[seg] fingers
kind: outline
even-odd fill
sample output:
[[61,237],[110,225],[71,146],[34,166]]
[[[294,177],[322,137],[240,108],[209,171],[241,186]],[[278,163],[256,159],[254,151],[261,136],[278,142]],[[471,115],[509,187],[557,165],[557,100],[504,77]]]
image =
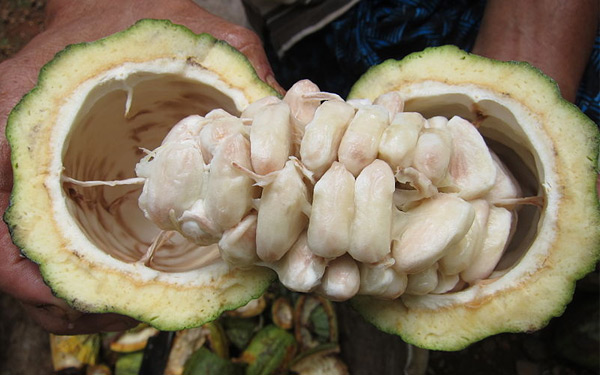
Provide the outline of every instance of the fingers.
[[263,46],[262,41],[258,35],[251,30],[241,26],[233,24],[222,18],[212,14],[197,6],[194,19],[175,17],[171,19],[173,22],[185,25],[196,33],[208,33],[219,39],[228,43],[246,56],[256,71],[259,78],[283,94],[285,91],[275,79],[272,69]]
[[78,334],[98,332],[119,331],[134,327],[138,322],[131,318],[115,314],[88,314],[80,312],[68,306],[66,302],[52,295],[49,287],[45,285],[36,264],[21,256],[18,249],[10,242],[10,238],[6,230],[6,226],[3,224],[0,239],[0,257],[5,260],[0,264],[0,289],[22,302],[23,306],[32,319],[49,332],[60,334]]
[[[17,299],[31,305],[53,305],[65,310],[69,309],[66,303],[52,295],[49,287],[44,283],[37,265],[28,259],[21,255],[20,250],[13,244],[6,224],[2,223],[0,227],[0,256],[3,261],[0,264],[0,291],[3,291]],[[8,203],[8,192],[3,192],[0,196],[0,208],[5,209]]]
[[[21,301],[27,313],[39,324],[49,332],[60,334],[78,334],[105,331],[116,331],[130,328],[139,323],[134,319],[116,314],[85,314],[70,307],[65,301],[54,296],[48,286],[44,283],[38,265],[21,255],[20,250],[13,244],[6,223],[1,223],[0,228],[0,273],[0,290]],[[9,191],[0,192],[0,209],[5,210],[8,204]]]
[[35,305],[23,303],[23,306],[27,314],[44,329],[51,333],[65,335],[85,334],[101,332],[113,332],[126,330],[134,327],[140,323],[131,318],[116,314],[109,313],[103,314],[81,314],[72,309],[63,310],[61,307],[54,305],[47,305],[41,304]]
[[577,89],[592,50],[598,23],[598,1],[578,1],[568,2],[553,0],[546,0],[538,2],[508,1],[492,0],[487,2],[482,24],[473,48],[474,53],[501,60],[527,61],[541,70],[557,82],[565,99],[575,101]]
[[[171,0],[167,2],[155,0],[107,0],[100,2],[87,1],[75,2],[64,0],[54,0],[49,5],[49,21],[46,25],[46,30],[37,36],[13,58],[0,64],[0,83],[3,93],[0,97],[0,162],[0,213],[8,207],[12,180],[12,172],[9,147],[3,129],[11,110],[26,93],[34,87],[40,70],[54,55],[68,44],[95,40],[122,30],[143,18],[166,18],[175,23],[184,25],[197,33],[206,32],[227,42],[247,56],[260,78],[280,92],[285,92],[276,81],[259,37],[250,30],[230,23],[209,13],[188,0]],[[42,279],[38,265],[24,257],[13,243],[6,224],[0,223],[0,290],[21,301],[26,310],[42,327],[51,332],[63,334],[72,334],[125,329],[138,323],[133,319],[115,314],[89,314],[78,312],[56,297]]]
[[[256,71],[259,78],[274,88],[283,95],[285,91],[275,79],[273,71],[265,52],[262,41],[258,35],[252,31],[243,27],[229,24],[225,24],[225,31],[214,36],[225,41],[231,45],[246,56]],[[218,31],[221,31],[219,27]]]
[[[89,314],[80,312],[70,307],[65,301],[54,296],[48,286],[44,283],[37,265],[21,255],[19,249],[13,245],[6,225],[2,224],[0,228],[0,256],[3,260],[0,264],[0,291],[4,291],[18,300],[22,302],[26,312],[43,328],[49,332],[60,334],[79,334],[106,331],[119,331],[134,327],[138,322],[134,319],[116,314]],[[3,194],[3,199],[0,199],[1,205],[5,207],[7,194]]]
[[48,11],[50,19],[49,28],[69,30],[60,34],[65,44],[93,40],[103,37],[126,28],[143,18],[168,19],[174,23],[184,25],[196,33],[208,33],[221,40],[225,41],[243,53],[247,57],[261,79],[282,93],[284,91],[274,78],[273,72],[269,63],[260,38],[256,33],[244,27],[232,23],[205,10],[190,0],[171,0],[167,2],[160,0],[105,0],[101,2],[75,2],[64,0],[55,0],[53,5]]
[[[1,198],[0,212],[4,212],[4,210],[8,204],[8,195],[12,188],[12,167],[10,161],[10,148],[5,133],[6,122],[10,112],[14,106],[18,103],[22,96],[34,86],[40,66],[31,67],[27,60],[19,62],[13,60],[9,60],[0,64],[0,86],[2,89],[2,94],[0,94],[0,194],[6,195]],[[21,64],[21,69],[18,68]]]
[[259,78],[275,89],[281,94],[285,94],[285,91],[276,80],[272,69],[263,48],[262,43],[256,34],[253,33],[245,38],[239,38],[242,40],[233,40],[229,42],[231,44],[248,58],[257,72]]

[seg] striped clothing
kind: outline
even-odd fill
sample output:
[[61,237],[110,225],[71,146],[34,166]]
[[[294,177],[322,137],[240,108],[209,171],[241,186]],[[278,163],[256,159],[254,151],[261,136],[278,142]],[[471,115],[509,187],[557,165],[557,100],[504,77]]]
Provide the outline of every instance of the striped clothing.
[[[276,44],[268,41],[277,40],[276,36],[284,35],[281,30],[289,31],[293,25],[298,29],[302,29],[302,23],[280,18],[271,25],[280,27],[267,27],[263,30],[267,38],[266,48],[278,81],[286,88],[300,78],[310,78],[324,90],[346,95],[352,83],[371,66],[390,58],[400,59],[410,53],[432,46],[451,44],[468,51],[472,49],[481,21],[485,7],[485,0],[362,0],[325,25],[294,40],[294,44],[279,40]],[[583,80],[579,89],[576,104],[594,121],[600,125],[600,37],[599,33]],[[313,17],[302,17],[302,5],[295,4],[297,12],[284,14],[295,14],[309,26],[319,22],[314,17],[314,7],[323,6],[333,0],[303,1],[305,8],[313,7]]]

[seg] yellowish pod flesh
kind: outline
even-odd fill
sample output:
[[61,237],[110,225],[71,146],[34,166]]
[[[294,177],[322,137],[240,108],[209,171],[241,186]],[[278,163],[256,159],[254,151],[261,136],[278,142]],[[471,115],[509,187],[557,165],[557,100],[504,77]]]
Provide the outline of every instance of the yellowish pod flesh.
[[[281,101],[273,90],[258,80],[246,59],[226,44],[163,21],[146,21],[101,42],[71,47],[44,69],[38,87],[11,113],[6,131],[11,146],[15,185],[6,217],[15,243],[35,262],[56,294],[84,311],[123,313],[166,330],[197,326],[260,295],[278,273],[288,288],[318,293],[335,301],[349,300],[370,322],[419,346],[451,351],[498,332],[539,328],[565,307],[576,281],[597,262],[600,237],[596,184],[598,130],[582,114],[559,97],[549,80],[528,66],[502,63],[470,55],[448,46],[432,49],[374,67],[353,87],[349,103],[304,81]],[[490,213],[468,263],[451,267],[445,257],[467,242],[475,222],[485,222],[472,206],[476,200],[489,204]],[[404,130],[410,135],[401,154],[390,152],[403,111],[414,114]],[[269,118],[277,121],[280,132],[274,140],[251,128],[254,119],[263,127]],[[342,164],[355,179],[338,186],[327,179]],[[381,112],[376,127],[366,130],[362,117],[367,107]],[[323,229],[331,218],[334,227],[351,230],[333,239]],[[368,154],[357,156],[344,145],[346,134],[352,145],[363,144]],[[337,188],[345,199],[331,201]],[[160,150],[173,148],[175,158]]]

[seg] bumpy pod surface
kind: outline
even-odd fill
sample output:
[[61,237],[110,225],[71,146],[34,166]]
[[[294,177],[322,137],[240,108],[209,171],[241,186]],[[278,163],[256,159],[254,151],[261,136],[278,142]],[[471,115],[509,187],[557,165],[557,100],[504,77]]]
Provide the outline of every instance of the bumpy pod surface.
[[309,81],[298,82],[283,99],[258,79],[245,58],[226,44],[163,21],[146,20],[124,32],[94,43],[71,46],[43,69],[38,86],[12,111],[7,126],[14,173],[14,188],[6,218],[14,241],[26,256],[40,264],[41,273],[56,294],[83,311],[124,313],[163,329],[179,329],[201,324],[260,295],[278,273],[283,284],[296,291],[319,293],[337,301],[349,300],[373,324],[419,346],[452,351],[497,332],[538,329],[564,309],[577,279],[592,269],[599,256],[600,224],[596,187],[598,132],[595,126],[556,92],[554,84],[530,66],[482,59],[450,47],[432,49],[375,67],[356,84],[347,102],[335,94],[323,93]]

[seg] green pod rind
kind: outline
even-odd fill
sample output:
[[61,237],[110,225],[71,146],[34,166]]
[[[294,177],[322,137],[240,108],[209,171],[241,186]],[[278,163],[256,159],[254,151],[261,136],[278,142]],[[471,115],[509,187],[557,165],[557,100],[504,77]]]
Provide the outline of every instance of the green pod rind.
[[[218,317],[223,311],[236,308],[261,295],[274,279],[276,274],[264,268],[230,271],[224,266],[205,270],[204,275],[213,275],[202,282],[198,282],[200,273],[187,272],[177,275],[150,269],[143,269],[105,253],[107,245],[97,243],[98,235],[94,234],[94,227],[103,224],[87,224],[79,219],[81,212],[74,212],[68,192],[63,189],[59,174],[75,133],[82,134],[74,124],[86,115],[85,111],[108,97],[115,98],[126,92],[127,87],[153,77],[168,83],[173,77],[170,90],[184,82],[189,91],[194,92],[193,82],[199,77],[203,79],[200,99],[207,99],[204,110],[217,106],[240,112],[251,102],[268,95],[277,95],[276,91],[260,80],[246,57],[227,44],[207,34],[196,35],[188,29],[165,20],[142,20],[128,29],[97,41],[69,46],[42,68],[36,87],[24,97],[9,115],[5,132],[11,148],[14,184],[9,207],[4,216],[14,242],[28,258],[39,264],[42,276],[53,292],[78,310],[97,313],[112,312],[127,315],[163,330],[177,330],[201,325]],[[198,98],[188,99],[180,97],[189,112],[197,110]],[[145,95],[152,102],[146,89],[132,92],[134,100]],[[95,143],[100,141],[97,136],[79,143]],[[113,140],[107,139],[107,147],[121,136],[113,135]],[[130,118],[124,118],[122,124],[130,124]],[[136,126],[142,129],[144,125],[139,121]],[[91,218],[93,223],[103,219]],[[116,243],[124,243],[120,237]]]
[[373,98],[390,91],[398,91],[405,101],[405,111],[421,112],[425,117],[458,115],[475,123],[488,142],[503,144],[518,157],[520,165],[512,165],[516,169],[528,168],[538,181],[534,193],[544,197],[544,205],[535,219],[521,220],[521,225],[533,236],[520,245],[518,261],[506,265],[496,278],[482,281],[460,292],[436,296],[408,297],[389,302],[361,296],[352,301],[353,306],[369,321],[382,330],[401,335],[405,341],[418,346],[438,350],[459,350],[478,340],[497,333],[535,330],[545,326],[552,317],[561,315],[572,296],[576,281],[592,270],[600,257],[600,213],[596,185],[598,170],[599,133],[597,126],[575,106],[562,98],[555,82],[527,63],[502,62],[470,54],[450,45],[423,50],[399,61],[389,60],[369,70],[354,86],[350,98]]

